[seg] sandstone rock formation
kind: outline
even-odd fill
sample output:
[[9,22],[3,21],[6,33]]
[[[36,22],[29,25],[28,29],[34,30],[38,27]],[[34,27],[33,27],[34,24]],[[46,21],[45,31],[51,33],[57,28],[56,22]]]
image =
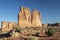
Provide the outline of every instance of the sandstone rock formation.
[[21,10],[18,15],[18,25],[23,27],[26,26],[24,27],[29,26],[31,25],[31,14],[29,8],[27,8],[21,7]]
[[18,25],[24,27],[28,26],[32,27],[30,26],[37,27],[42,27],[41,20],[41,16],[38,10],[35,10],[31,13],[29,9],[30,8],[26,8],[22,7],[21,6],[20,11],[18,15]]
[[3,22],[1,23],[2,27],[1,30],[3,31],[7,31],[9,27],[8,26],[8,22]]
[[36,26],[36,27],[38,26],[42,27],[41,20],[41,16],[38,10],[33,10],[32,15],[31,19],[32,17],[31,21],[32,19],[32,26]]
[[1,27],[2,31],[9,31],[14,27],[16,27],[16,23],[14,22],[3,22],[1,23],[2,25],[2,29]]
[[32,10],[34,11],[30,12],[29,8],[26,8],[22,7],[21,6],[20,11],[18,15],[18,24],[17,24],[14,22],[2,22],[2,31],[9,31],[15,27],[42,27],[41,20],[41,16],[39,11],[37,10]]

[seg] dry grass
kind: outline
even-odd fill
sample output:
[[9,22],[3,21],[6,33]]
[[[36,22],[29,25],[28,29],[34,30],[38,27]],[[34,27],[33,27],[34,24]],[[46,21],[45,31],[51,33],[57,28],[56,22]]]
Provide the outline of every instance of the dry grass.
[[[38,38],[36,40],[38,39],[41,40],[42,39],[42,40],[45,40],[45,39],[47,40],[48,39],[50,40],[50,39],[59,39],[60,38],[60,36],[59,37],[58,36],[57,37],[48,37],[44,33],[45,32],[45,29],[43,30],[41,28],[30,28],[30,27],[26,27],[26,28],[24,28],[23,32],[20,32],[20,33],[18,32],[19,33],[19,36],[16,36],[17,34],[16,35],[14,34],[12,36],[14,35],[15,37],[12,38],[12,37],[11,38],[8,38],[8,40],[30,40],[31,39],[35,40],[35,38]],[[16,33],[16,32],[15,33]],[[33,36],[34,36],[34,37]],[[58,38],[57,37],[58,37]]]

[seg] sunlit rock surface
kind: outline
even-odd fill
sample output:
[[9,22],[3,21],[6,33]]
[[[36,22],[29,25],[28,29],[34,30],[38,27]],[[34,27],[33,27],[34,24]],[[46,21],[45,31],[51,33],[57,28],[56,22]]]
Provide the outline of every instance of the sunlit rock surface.
[[21,6],[20,11],[18,15],[18,25],[24,27],[29,26],[38,27],[42,27],[41,20],[41,16],[39,11],[37,10],[32,10],[34,11],[30,12],[29,8],[22,7]]

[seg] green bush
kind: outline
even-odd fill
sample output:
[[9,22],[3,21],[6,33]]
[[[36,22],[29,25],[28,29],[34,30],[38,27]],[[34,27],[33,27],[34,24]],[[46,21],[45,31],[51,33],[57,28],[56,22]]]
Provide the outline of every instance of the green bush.
[[24,30],[24,28],[23,27],[19,27],[17,28],[18,32],[22,33]]
[[32,37],[32,36],[27,39],[29,40],[39,40],[35,37]]
[[50,27],[52,28],[48,28],[48,32],[47,30],[46,33],[48,36],[54,36],[55,32],[54,28]]
[[26,26],[25,29],[29,29],[29,26]]

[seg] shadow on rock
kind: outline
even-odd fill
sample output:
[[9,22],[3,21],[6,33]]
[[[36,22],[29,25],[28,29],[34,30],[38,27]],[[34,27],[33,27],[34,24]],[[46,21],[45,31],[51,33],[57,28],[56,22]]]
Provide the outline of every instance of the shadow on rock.
[[0,38],[2,38],[7,37],[7,38],[11,36],[9,32],[8,33],[0,34]]

